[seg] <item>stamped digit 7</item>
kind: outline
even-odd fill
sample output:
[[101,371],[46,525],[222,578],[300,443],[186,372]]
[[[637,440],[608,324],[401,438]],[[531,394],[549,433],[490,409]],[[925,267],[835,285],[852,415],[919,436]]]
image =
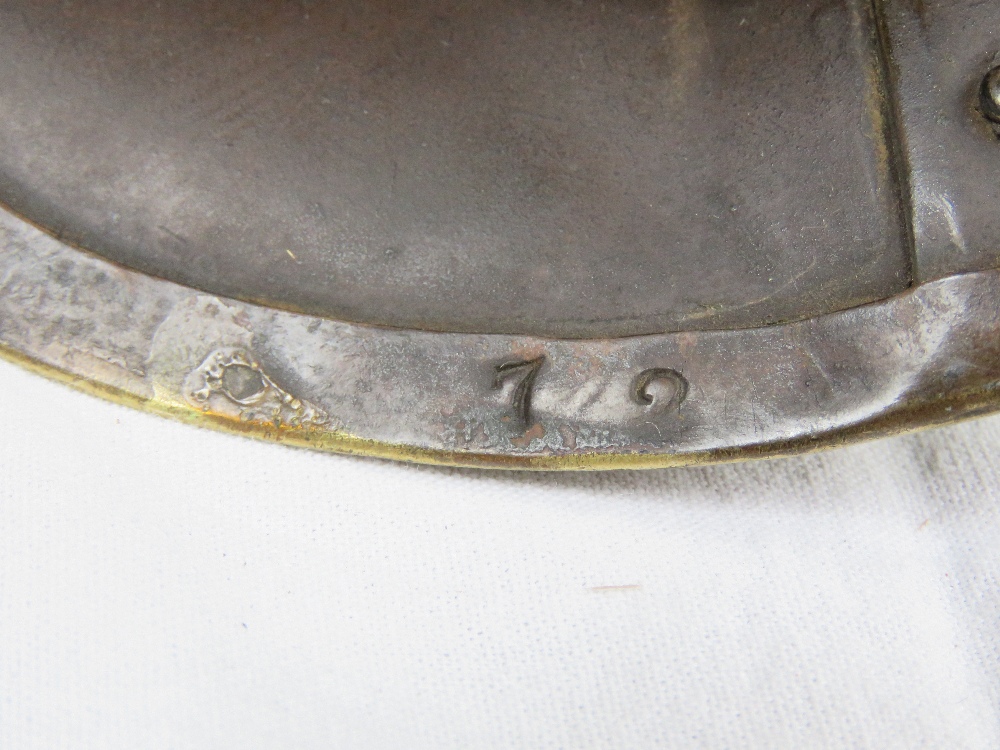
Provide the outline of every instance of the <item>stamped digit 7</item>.
[[522,361],[510,361],[496,366],[493,386],[494,390],[502,390],[508,382],[512,380],[516,382],[512,395],[512,406],[517,417],[523,425],[528,426],[531,421],[531,402],[533,390],[538,374],[544,364],[545,358],[540,357],[532,360]]

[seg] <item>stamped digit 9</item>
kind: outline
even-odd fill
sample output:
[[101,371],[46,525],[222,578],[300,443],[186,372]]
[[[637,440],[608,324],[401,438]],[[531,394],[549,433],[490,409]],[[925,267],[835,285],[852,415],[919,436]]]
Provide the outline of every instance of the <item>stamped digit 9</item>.
[[[675,370],[666,368],[652,368],[644,371],[636,378],[633,384],[632,395],[636,403],[662,412],[672,408],[679,408],[688,396],[689,386],[688,382],[681,373]],[[650,391],[650,386],[658,382],[668,383],[671,388],[670,398],[665,401]]]

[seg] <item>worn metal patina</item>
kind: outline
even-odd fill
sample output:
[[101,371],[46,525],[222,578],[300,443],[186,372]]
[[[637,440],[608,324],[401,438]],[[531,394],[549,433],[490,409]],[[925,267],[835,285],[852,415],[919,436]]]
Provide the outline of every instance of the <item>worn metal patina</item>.
[[1000,7],[974,2],[845,0],[542,2],[535,0],[297,3],[221,0],[156,4],[127,0],[56,2],[0,1],[0,217],[0,344],[7,355],[85,388],[181,418],[296,444],[340,451],[464,465],[537,468],[663,466],[791,452],[982,413],[1000,404],[1000,217],[998,206]]

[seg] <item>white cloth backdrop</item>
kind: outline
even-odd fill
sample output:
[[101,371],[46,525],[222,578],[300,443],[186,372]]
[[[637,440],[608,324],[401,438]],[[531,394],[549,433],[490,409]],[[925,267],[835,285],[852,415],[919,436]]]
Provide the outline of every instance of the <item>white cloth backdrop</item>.
[[108,404],[0,362],[0,748],[19,750],[74,748],[281,748],[532,748],[998,748],[1000,738],[1000,418],[796,459],[674,471],[556,476],[445,470],[310,453],[196,429]]

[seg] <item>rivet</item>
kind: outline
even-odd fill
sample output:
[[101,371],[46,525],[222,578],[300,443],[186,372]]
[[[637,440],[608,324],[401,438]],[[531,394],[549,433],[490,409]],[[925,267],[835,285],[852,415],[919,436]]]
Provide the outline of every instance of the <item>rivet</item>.
[[980,88],[980,110],[985,118],[996,125],[1000,125],[1000,66],[996,66],[986,74]]

